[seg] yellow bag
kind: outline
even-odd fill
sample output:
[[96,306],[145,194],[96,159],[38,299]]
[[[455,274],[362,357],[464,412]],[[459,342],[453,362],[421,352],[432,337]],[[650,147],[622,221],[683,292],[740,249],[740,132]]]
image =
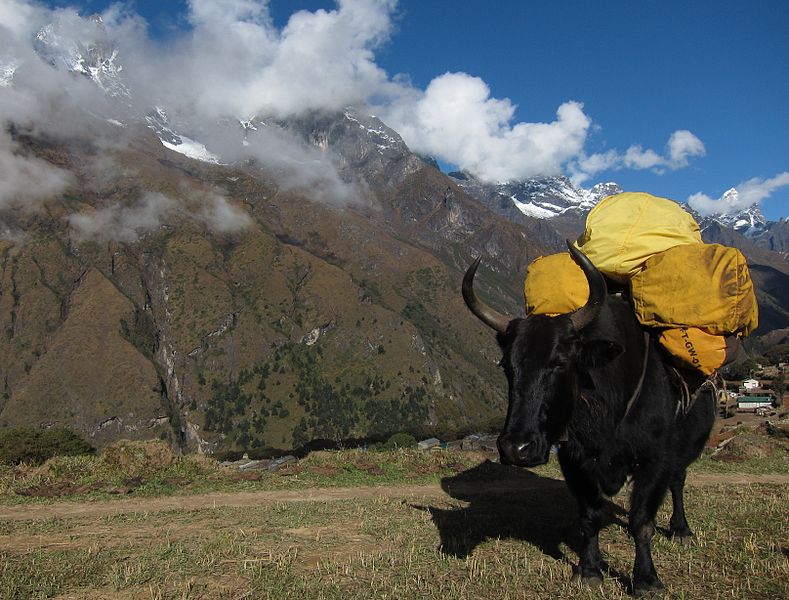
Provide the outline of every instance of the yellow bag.
[[553,316],[572,312],[586,304],[589,294],[588,282],[581,268],[577,265],[568,252],[538,257],[528,266],[524,287],[526,314],[540,314]]
[[732,354],[733,348],[739,341],[735,338],[729,338],[718,335],[711,335],[696,327],[668,329],[661,334],[659,341],[664,348],[683,365],[694,368],[706,375],[710,375],[722,366],[727,363],[727,358]]
[[645,261],[652,256],[675,246],[702,242],[699,227],[693,218],[674,201],[640,192],[627,192],[605,198],[592,209],[587,217],[585,230],[576,244],[602,273],[619,283],[625,283],[638,272]]
[[642,270],[633,276],[630,282],[635,313],[641,324],[650,327],[697,327],[711,334],[747,335],[758,326],[758,308],[745,257],[738,249],[714,244],[690,244],[675,247],[655,255],[646,261]]

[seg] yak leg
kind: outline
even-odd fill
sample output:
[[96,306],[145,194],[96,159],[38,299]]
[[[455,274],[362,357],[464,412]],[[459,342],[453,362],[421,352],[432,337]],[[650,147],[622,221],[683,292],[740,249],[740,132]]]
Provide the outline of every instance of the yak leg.
[[675,467],[670,483],[670,487],[673,503],[673,512],[670,521],[670,535],[684,545],[692,543],[693,533],[689,527],[685,514],[684,503],[684,490],[687,467],[701,454],[714,422],[716,407],[714,394],[709,391],[703,391],[687,414],[680,420],[675,434],[673,446],[676,450]]
[[686,470],[684,468],[674,474],[670,483],[669,487],[672,497],[673,511],[670,520],[670,536],[684,545],[690,545],[694,535],[689,526],[686,517],[684,506],[684,490],[686,475]]
[[599,533],[604,520],[604,500],[595,481],[580,469],[576,463],[571,460],[560,450],[559,457],[562,470],[566,483],[578,503],[580,515],[581,548],[579,554],[579,563],[578,572],[574,575],[589,586],[598,586],[602,584],[602,562],[599,547]]
[[632,582],[634,593],[638,595],[647,594],[665,588],[657,574],[651,555],[651,541],[655,531],[655,516],[665,496],[668,486],[668,474],[655,469],[647,469],[643,468],[635,475],[630,505],[629,530],[635,542],[635,557]]

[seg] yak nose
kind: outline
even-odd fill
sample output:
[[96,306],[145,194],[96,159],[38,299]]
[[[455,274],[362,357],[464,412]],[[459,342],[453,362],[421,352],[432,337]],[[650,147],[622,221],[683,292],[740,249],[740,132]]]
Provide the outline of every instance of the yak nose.
[[544,451],[548,444],[542,443],[539,435],[526,433],[524,434],[503,433],[499,437],[497,441],[501,462],[501,464],[525,467],[533,467],[547,462],[547,452]]

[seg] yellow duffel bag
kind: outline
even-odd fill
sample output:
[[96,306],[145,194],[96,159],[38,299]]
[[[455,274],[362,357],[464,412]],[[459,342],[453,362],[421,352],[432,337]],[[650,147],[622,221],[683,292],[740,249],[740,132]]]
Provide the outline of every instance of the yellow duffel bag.
[[641,192],[627,192],[605,198],[592,209],[587,217],[585,230],[576,244],[602,273],[619,283],[625,283],[640,270],[645,261],[652,256],[675,246],[702,242],[699,226],[690,214],[674,201]]
[[527,268],[527,273],[524,285],[524,291],[526,314],[537,314],[554,316],[572,312],[586,304],[589,294],[588,282],[581,268],[577,265],[568,252],[538,257]]
[[745,257],[737,249],[715,244],[688,244],[671,248],[648,259],[641,270],[630,279],[631,294],[637,319],[644,325],[651,327],[696,327],[714,335],[747,335],[758,326],[758,308]]
[[694,327],[687,328],[675,328],[666,330],[661,333],[659,340],[664,349],[683,366],[693,368],[706,375],[710,375],[723,366],[731,361],[738,351],[739,347],[739,339],[732,336],[713,335]]

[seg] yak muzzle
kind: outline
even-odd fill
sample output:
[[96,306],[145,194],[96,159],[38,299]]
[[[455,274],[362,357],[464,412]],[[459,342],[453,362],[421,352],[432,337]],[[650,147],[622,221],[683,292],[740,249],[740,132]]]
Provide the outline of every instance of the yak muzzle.
[[524,433],[520,434],[502,433],[498,438],[497,443],[502,464],[523,467],[532,467],[547,463],[549,456],[549,447],[546,437],[538,433]]

